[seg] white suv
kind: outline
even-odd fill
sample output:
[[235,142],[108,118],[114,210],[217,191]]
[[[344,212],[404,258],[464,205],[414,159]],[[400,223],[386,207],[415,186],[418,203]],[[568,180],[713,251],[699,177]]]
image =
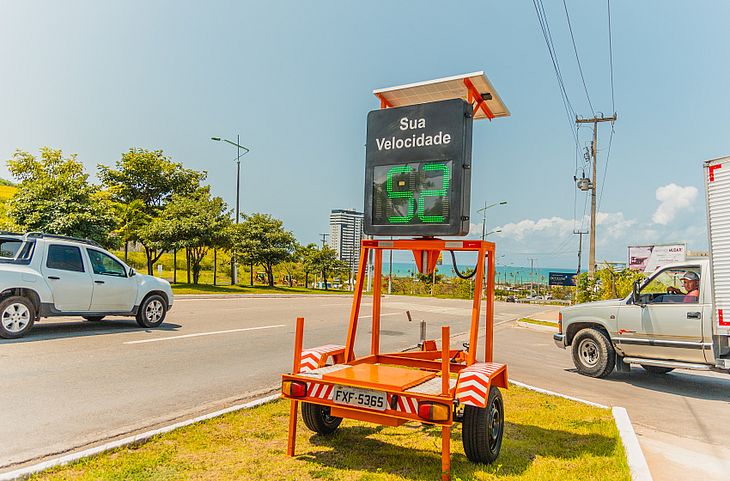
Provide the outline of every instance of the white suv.
[[56,316],[80,316],[90,321],[98,321],[107,316],[135,316],[138,324],[143,327],[157,327],[164,321],[167,311],[172,307],[173,295],[169,282],[152,276],[139,274],[116,257],[92,241],[64,236],[36,233],[22,234],[0,234],[0,338],[19,338],[26,334],[40,318]]

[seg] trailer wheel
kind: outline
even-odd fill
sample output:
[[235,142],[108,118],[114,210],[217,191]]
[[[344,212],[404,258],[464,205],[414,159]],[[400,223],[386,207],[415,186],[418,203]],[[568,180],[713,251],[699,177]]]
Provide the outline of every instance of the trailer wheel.
[[611,343],[604,333],[596,329],[590,328],[586,328],[579,331],[575,336],[572,343],[572,353],[573,361],[579,373],[587,376],[601,378],[608,376],[614,370],[616,353]]
[[504,406],[501,393],[496,386],[491,385],[486,407],[482,408],[468,405],[464,406],[462,433],[462,439],[466,456],[471,462],[489,464],[496,460],[500,452],[504,429]]
[[330,407],[314,404],[306,403],[302,403],[302,415],[305,425],[311,430],[322,435],[328,435],[333,433],[339,426],[343,418],[330,416]]
[[661,375],[666,374],[672,371],[673,371],[674,368],[663,367],[657,366],[642,365],[642,368],[646,371],[651,374],[657,375]]

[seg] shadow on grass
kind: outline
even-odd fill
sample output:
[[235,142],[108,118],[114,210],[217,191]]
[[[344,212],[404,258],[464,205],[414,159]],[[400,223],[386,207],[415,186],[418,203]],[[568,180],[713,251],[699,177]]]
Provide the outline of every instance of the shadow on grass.
[[[332,449],[311,453],[301,453],[298,458],[322,467],[394,474],[407,479],[422,481],[438,479],[441,471],[440,450],[440,427],[406,425],[410,432],[388,433],[383,426],[365,427],[342,427],[332,436],[313,435],[310,439],[311,444]],[[521,475],[529,469],[537,457],[572,460],[586,456],[613,458],[617,445],[617,439],[597,434],[579,434],[561,430],[507,422],[500,456],[493,465],[474,464],[468,460],[457,443],[461,443],[461,429],[452,429],[452,447],[451,460],[452,476],[464,479],[471,479],[479,473],[488,473],[497,477]],[[377,439],[374,435],[387,436],[388,440]]]

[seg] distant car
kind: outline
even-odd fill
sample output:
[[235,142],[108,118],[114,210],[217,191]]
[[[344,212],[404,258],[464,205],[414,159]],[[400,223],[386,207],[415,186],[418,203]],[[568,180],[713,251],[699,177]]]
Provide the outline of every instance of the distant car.
[[0,234],[0,338],[19,338],[29,332],[35,322],[43,317],[66,316],[79,316],[89,321],[99,321],[108,316],[134,316],[141,327],[150,328],[157,327],[164,321],[167,311],[172,307],[173,295],[169,282],[152,276],[139,274],[113,255],[92,241],[62,236],[37,233],[30,233],[23,236]]
[[505,300],[506,302],[510,302],[514,303],[516,302],[516,298],[517,297],[509,295],[511,296],[507,296]]

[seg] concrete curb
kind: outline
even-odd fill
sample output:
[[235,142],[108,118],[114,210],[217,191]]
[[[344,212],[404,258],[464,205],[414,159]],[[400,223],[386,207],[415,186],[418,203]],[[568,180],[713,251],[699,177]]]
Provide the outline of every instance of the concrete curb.
[[117,440],[88,449],[51,459],[37,464],[0,474],[0,481],[6,481],[24,479],[36,473],[58,466],[64,465],[80,459],[102,453],[102,452],[147,440],[157,435],[162,434],[187,426],[233,412],[258,406],[279,399],[281,395],[278,393],[242,404],[231,406],[227,408],[149,431]]
[[[612,408],[612,414],[621,438],[629,467],[632,481],[653,481],[651,473],[626,409],[622,407],[615,406]],[[548,395],[559,397],[592,406],[609,410],[608,406],[567,395],[539,388],[514,380],[509,380],[511,384]]]
[[286,293],[277,294],[275,293],[251,294],[207,294],[174,294],[174,299],[224,299],[247,298],[293,298],[300,297],[323,298],[336,298],[341,297],[352,298],[352,294],[308,294]]
[[558,327],[556,323],[554,327],[552,326],[548,326],[529,322],[517,321],[517,326],[538,331],[549,332],[557,332]]
[[653,479],[646,460],[627,412],[625,408],[621,407],[612,407],[612,413],[621,437],[633,481],[652,481]]

